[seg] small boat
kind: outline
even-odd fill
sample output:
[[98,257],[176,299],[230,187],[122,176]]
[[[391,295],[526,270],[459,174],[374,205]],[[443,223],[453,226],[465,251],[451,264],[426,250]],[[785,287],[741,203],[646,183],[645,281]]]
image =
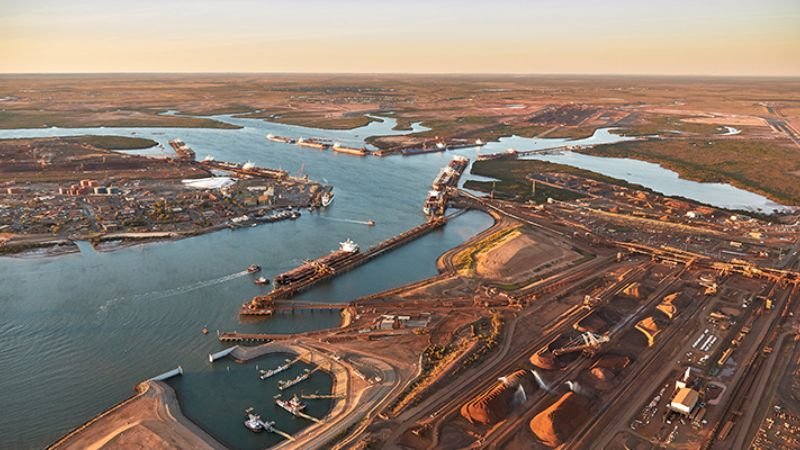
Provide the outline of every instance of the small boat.
[[375,226],[376,222],[372,220],[368,220],[367,223],[368,226]]
[[328,207],[333,201],[335,196],[334,195],[332,191],[328,191],[328,192],[323,193],[320,200],[323,207]]
[[261,267],[255,264],[250,264],[252,265],[248,266],[247,271],[249,273],[256,273],[260,271],[261,269]]
[[257,285],[265,285],[269,284],[269,280],[267,278],[263,277],[259,277],[253,282]]

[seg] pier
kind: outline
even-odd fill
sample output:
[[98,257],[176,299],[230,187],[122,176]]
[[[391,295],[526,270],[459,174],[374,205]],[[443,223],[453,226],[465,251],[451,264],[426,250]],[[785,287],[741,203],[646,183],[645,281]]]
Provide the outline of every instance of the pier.
[[305,372],[292,379],[288,380],[282,380],[278,381],[278,389],[281,391],[288,389],[307,380],[315,373],[322,369],[318,366],[313,369],[313,370]]
[[163,381],[173,377],[178,376],[183,374],[183,370],[181,366],[179,366],[176,368],[151,378],[146,381]]
[[208,169],[212,169],[229,172],[245,176],[266,178],[282,180],[288,178],[289,176],[288,172],[284,170],[259,167],[247,167],[234,163],[219,161],[208,160],[200,162],[200,165]]
[[217,360],[223,358],[227,356],[234,351],[236,347],[232,347],[225,349],[215,353],[211,354],[208,355],[209,362],[212,363]]
[[292,335],[280,334],[256,333],[241,333],[234,331],[232,332],[223,332],[218,334],[218,340],[222,342],[270,342],[274,340],[284,339]]
[[275,311],[296,310],[338,310],[346,308],[351,305],[348,303],[320,303],[298,302],[283,302],[274,304],[273,308]]
[[303,399],[343,399],[344,397],[343,395],[331,394],[303,394],[301,393],[300,397]]
[[[239,315],[258,315],[271,314],[275,306],[275,301],[281,299],[288,299],[322,281],[329,279],[363,264],[372,259],[388,252],[410,241],[420,237],[446,224],[447,217],[434,217],[423,223],[400,234],[379,243],[364,252],[355,253],[342,262],[334,269],[329,267],[321,268],[315,274],[300,281],[277,287],[268,294],[257,296],[243,306]],[[306,305],[313,308],[314,306]]]

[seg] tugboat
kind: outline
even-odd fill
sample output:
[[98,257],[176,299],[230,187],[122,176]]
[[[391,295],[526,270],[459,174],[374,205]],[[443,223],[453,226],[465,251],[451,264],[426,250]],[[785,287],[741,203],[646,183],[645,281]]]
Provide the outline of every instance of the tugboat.
[[296,415],[301,412],[305,409],[307,405],[301,401],[299,397],[295,393],[289,401],[283,399],[278,396],[275,401],[277,405],[294,415]]
[[267,278],[263,277],[259,277],[253,282],[257,285],[265,285],[269,284],[269,280]]
[[261,421],[260,416],[253,414],[253,408],[251,407],[244,411],[248,418],[244,422],[245,427],[254,433],[258,433],[264,430],[264,423]]
[[321,205],[324,207],[328,207],[333,201],[335,196],[334,195],[332,191],[330,191],[322,194],[321,199]]
[[261,269],[261,267],[255,264],[250,264],[252,265],[248,266],[247,271],[249,273],[256,273],[260,271]]

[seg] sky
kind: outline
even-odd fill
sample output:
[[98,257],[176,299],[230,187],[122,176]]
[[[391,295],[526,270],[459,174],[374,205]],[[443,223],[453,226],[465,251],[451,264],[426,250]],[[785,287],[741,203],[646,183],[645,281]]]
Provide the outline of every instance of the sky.
[[500,73],[800,76],[800,0],[485,0],[474,2],[467,0],[260,0],[0,0],[0,73],[183,72]]

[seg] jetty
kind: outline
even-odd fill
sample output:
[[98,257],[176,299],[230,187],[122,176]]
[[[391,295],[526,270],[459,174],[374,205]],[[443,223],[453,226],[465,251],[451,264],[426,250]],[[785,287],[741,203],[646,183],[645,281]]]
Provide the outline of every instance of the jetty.
[[307,380],[316,372],[320,370],[320,366],[316,366],[313,370],[305,371],[301,374],[294,378],[289,380],[280,380],[278,383],[278,389],[282,391],[290,388],[302,382]]
[[299,355],[292,360],[286,360],[285,363],[280,365],[274,369],[266,370],[261,370],[259,376],[260,380],[264,380],[284,371],[289,369],[293,365],[302,359],[302,355]]
[[[431,217],[425,222],[402,233],[381,242],[363,252],[355,252],[346,258],[337,261],[335,267],[324,264],[313,265],[313,273],[293,282],[277,283],[273,291],[267,294],[253,297],[250,302],[244,304],[240,311],[240,315],[271,315],[275,306],[275,301],[281,299],[288,299],[320,282],[334,277],[367,262],[408,242],[424,235],[446,224],[447,217]],[[293,273],[298,269],[294,269],[286,273]]]
[[303,394],[301,393],[300,397],[303,399],[342,399],[346,397],[344,395],[330,394]]
[[241,333],[235,331],[231,332],[223,332],[218,334],[218,340],[222,342],[269,342],[276,340],[284,339],[292,335],[279,334],[257,333]]

